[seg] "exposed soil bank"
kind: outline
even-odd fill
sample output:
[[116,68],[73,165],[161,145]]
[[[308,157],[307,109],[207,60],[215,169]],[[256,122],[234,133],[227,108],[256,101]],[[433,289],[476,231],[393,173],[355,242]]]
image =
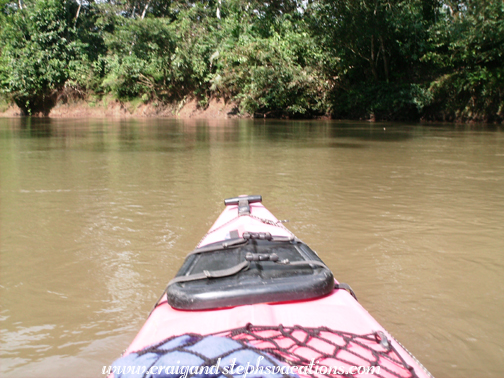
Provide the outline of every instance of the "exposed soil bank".
[[[244,118],[250,118],[251,116],[246,114],[244,115],[239,113],[236,103],[230,102],[225,103],[223,99],[212,99],[205,108],[201,107],[195,99],[191,99],[177,103],[168,104],[146,103],[122,102],[118,100],[102,101],[96,103],[92,103],[84,101],[74,101],[66,103],[59,103],[49,111],[48,117],[55,118],[116,117],[121,118],[136,117],[158,117],[179,118],[183,119],[194,118],[222,119],[239,117]],[[0,117],[8,117],[23,116],[21,109],[15,105],[11,104],[7,109],[0,113]],[[34,114],[34,116],[44,116],[41,114]]]
[[[65,118],[84,118],[88,117],[95,118],[127,118],[160,117],[183,119],[197,118],[202,119],[256,118],[273,118],[280,119],[286,117],[280,112],[273,112],[250,114],[244,114],[239,112],[238,104],[234,102],[226,102],[220,98],[211,99],[204,108],[193,98],[174,103],[162,104],[154,102],[144,103],[139,100],[128,102],[105,98],[96,102],[81,100],[74,100],[67,102],[60,102],[46,114],[32,114],[36,117]],[[418,121],[429,123],[434,122],[463,123],[494,124],[504,124],[504,122],[490,122],[483,120],[469,120],[460,118],[444,116],[441,113],[424,117]],[[22,111],[17,105],[3,102],[0,107],[0,117],[10,117],[25,116]],[[378,119],[372,114],[367,118],[352,118],[364,121],[385,121],[385,119]],[[311,117],[318,119],[332,119],[333,117],[327,115],[323,116]]]

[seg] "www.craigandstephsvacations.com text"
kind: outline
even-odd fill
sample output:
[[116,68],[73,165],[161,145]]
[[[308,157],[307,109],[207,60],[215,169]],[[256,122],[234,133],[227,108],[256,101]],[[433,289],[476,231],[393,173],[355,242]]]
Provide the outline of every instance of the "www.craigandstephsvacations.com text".
[[115,376],[123,374],[130,374],[142,376],[169,375],[176,375],[181,378],[186,378],[193,375],[214,375],[219,373],[244,376],[243,377],[251,376],[277,374],[288,375],[286,374],[294,375],[298,374],[305,375],[311,375],[315,374],[326,375],[349,375],[380,374],[380,366],[349,366],[351,367],[317,365],[313,359],[309,365],[299,365],[267,366],[261,365],[261,361],[264,357],[260,356],[256,364],[252,364],[240,365],[236,364],[236,359],[232,360],[231,364],[221,366],[221,357],[213,366],[186,366],[182,365],[170,366],[150,366],[152,367],[127,365],[117,366],[103,366],[102,373],[109,375],[113,372]]

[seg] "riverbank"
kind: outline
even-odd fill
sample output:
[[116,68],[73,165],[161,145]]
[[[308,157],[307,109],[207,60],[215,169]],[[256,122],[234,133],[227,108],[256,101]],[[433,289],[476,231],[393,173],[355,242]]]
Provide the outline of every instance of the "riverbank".
[[[39,113],[32,115],[39,117],[62,118],[80,118],[93,117],[100,118],[159,117],[189,119],[194,118],[220,119],[235,118],[251,118],[253,115],[245,114],[240,114],[237,104],[233,102],[226,102],[222,99],[216,98],[210,100],[206,106],[201,106],[196,99],[188,99],[175,103],[162,104],[155,102],[144,103],[140,100],[130,101],[120,101],[115,99],[105,98],[97,101],[93,101],[77,100],[63,103],[63,102],[58,103],[46,114]],[[14,104],[8,104],[4,103],[0,109],[0,117],[13,117],[24,116],[22,110]]]
[[[55,106],[46,113],[39,112],[31,115],[35,117],[64,118],[152,118],[201,119],[264,118],[281,119],[290,118],[283,112],[252,113],[240,112],[239,103],[232,101],[226,101],[221,98],[212,98],[205,105],[193,97],[188,97],[179,102],[165,103],[153,101],[145,102],[138,98],[130,101],[123,101],[106,96],[106,97],[86,99],[67,99],[58,101]],[[442,112],[433,112],[424,115],[416,121],[429,123],[434,122],[492,124],[504,124],[504,121],[500,122],[499,117],[490,117],[490,119],[498,119],[490,122],[488,117],[477,117],[470,119],[452,114],[446,114]],[[0,118],[22,117],[27,115],[16,105],[2,100],[0,104]],[[357,116],[340,118],[336,116],[326,115],[306,117],[320,119],[348,119],[373,122],[388,120],[371,113],[364,117]]]
[[[69,103],[59,103],[46,114],[39,113],[32,116],[36,117],[63,118],[153,118],[157,117],[164,118],[187,119],[226,119],[241,118],[245,119],[260,118],[285,119],[285,116],[279,113],[258,113],[252,114],[239,112],[238,104],[234,102],[226,102],[222,99],[211,99],[205,107],[201,106],[196,99],[191,99],[177,103],[159,104],[154,102],[146,103],[139,101],[126,102],[117,100],[102,100],[98,102],[76,101]],[[440,115],[436,116],[424,117],[417,121],[428,123],[436,122],[480,124],[504,124],[504,122],[489,122],[481,119],[475,120],[469,120],[462,118],[445,117]],[[20,108],[14,104],[1,103],[0,108],[0,118],[21,117],[25,116]],[[383,120],[375,117],[372,113],[369,118],[354,120],[374,122]],[[316,119],[339,119],[327,115],[316,117]]]

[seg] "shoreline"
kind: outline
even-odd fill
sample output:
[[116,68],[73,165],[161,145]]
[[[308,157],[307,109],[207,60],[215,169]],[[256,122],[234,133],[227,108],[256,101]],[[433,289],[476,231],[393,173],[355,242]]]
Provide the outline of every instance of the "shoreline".
[[[152,118],[154,117],[180,119],[203,118],[210,119],[253,118],[253,115],[243,114],[239,113],[237,104],[233,102],[226,102],[222,99],[211,99],[206,107],[202,108],[198,103],[196,99],[190,99],[184,100],[178,103],[160,104],[153,102],[145,103],[136,101],[126,102],[115,100],[102,100],[96,103],[81,100],[64,103],[58,103],[55,107],[51,109],[47,115],[41,114],[36,114],[32,117],[45,118]],[[0,112],[0,118],[25,117],[20,108],[11,102],[5,110]]]
[[[64,103],[60,102],[45,115],[38,113],[31,117],[60,119],[69,118],[158,118],[181,119],[214,119],[218,120],[231,119],[268,119],[315,120],[364,121],[372,123],[379,122],[410,122],[426,124],[442,123],[446,124],[493,125],[497,126],[504,125],[504,121],[500,122],[492,122],[477,120],[449,119],[421,119],[408,121],[377,119],[372,115],[368,118],[355,119],[351,118],[346,119],[334,118],[329,115],[301,118],[278,117],[278,113],[269,113],[243,114],[239,112],[238,104],[232,101],[226,102],[221,98],[212,98],[205,107],[202,107],[195,98],[190,98],[177,102],[161,104],[154,102],[144,103],[138,100],[130,101],[123,101],[105,98],[97,102],[92,102],[84,100],[74,100]],[[0,108],[0,118],[16,118],[26,117],[18,106],[12,103],[8,105],[4,103],[3,109]]]

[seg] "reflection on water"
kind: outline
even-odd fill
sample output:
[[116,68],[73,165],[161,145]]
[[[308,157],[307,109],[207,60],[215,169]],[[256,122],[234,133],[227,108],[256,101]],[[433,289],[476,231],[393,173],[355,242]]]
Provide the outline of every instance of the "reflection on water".
[[363,305],[438,377],[504,376],[504,319],[504,264],[501,257],[504,250],[504,136],[500,128],[328,122],[240,121],[111,120],[0,119],[1,342],[1,376],[68,376],[100,376],[102,367],[115,359],[134,337],[155,300],[178,269],[186,253],[194,247],[222,210],[222,199],[242,193],[263,194],[265,205],[281,219],[290,219],[289,228],[320,253],[339,279],[352,285]]

